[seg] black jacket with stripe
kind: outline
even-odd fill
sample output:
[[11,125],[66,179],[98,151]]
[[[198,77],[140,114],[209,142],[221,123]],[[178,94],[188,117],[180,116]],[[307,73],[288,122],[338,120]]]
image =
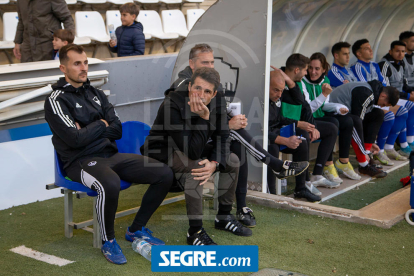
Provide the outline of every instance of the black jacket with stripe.
[[[85,157],[92,157],[105,156],[118,151],[115,141],[122,137],[122,124],[115,112],[114,107],[110,104],[102,90],[92,87],[88,79],[81,87],[76,88],[66,82],[65,78],[60,78],[58,82],[52,86],[53,92],[46,98],[44,107],[45,111],[45,118],[49,125],[53,135],[52,142],[61,160],[64,164],[64,168],[68,167],[75,161]],[[109,125],[108,128],[101,119],[106,120]],[[78,130],[75,123],[78,123],[81,128]]]
[[164,163],[167,163],[174,151],[182,151],[190,160],[197,160],[205,157],[212,161],[218,162],[222,168],[226,168],[226,162],[230,152],[229,130],[225,104],[223,104],[224,98],[218,93],[207,106],[210,111],[210,119],[206,121],[194,113],[192,113],[188,104],[189,100],[189,94],[188,87],[189,81],[188,79],[176,89],[170,89],[165,92],[166,96],[158,111],[157,116],[144,144],[141,148],[141,153]]

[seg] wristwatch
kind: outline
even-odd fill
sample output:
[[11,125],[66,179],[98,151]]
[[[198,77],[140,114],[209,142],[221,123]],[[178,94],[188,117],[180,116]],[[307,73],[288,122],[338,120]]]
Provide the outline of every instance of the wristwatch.
[[211,161],[216,163],[216,171],[219,171],[220,167],[220,166],[219,162],[215,161]]

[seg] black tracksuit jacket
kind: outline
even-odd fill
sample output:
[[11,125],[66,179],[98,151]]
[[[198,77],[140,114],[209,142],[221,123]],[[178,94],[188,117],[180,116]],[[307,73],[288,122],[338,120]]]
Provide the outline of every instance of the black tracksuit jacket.
[[[210,113],[210,120],[206,121],[196,114],[192,113],[188,104],[189,100],[189,96],[188,86],[189,80],[185,80],[176,90],[170,89],[165,92],[166,97],[159,109],[157,116],[151,129],[150,133],[141,149],[141,153],[164,163],[168,162],[170,156],[177,150],[185,153],[188,158],[192,160],[196,160],[206,157],[211,161],[215,161],[219,163],[221,168],[225,168],[227,158],[230,154],[229,145],[229,131],[224,97],[219,92],[212,100],[208,106]],[[210,138],[213,141],[209,142]]]
[[[118,151],[115,141],[122,137],[122,124],[115,112],[114,107],[110,104],[102,90],[95,88],[91,86],[89,80],[80,87],[76,88],[66,82],[65,78],[60,78],[58,82],[52,86],[53,92],[46,98],[44,107],[45,111],[45,118],[49,125],[53,135],[52,142],[65,168],[69,167],[72,163],[82,157],[92,157],[105,156]],[[100,119],[106,120],[110,126],[108,128]],[[81,130],[77,129],[75,122],[79,123]]]

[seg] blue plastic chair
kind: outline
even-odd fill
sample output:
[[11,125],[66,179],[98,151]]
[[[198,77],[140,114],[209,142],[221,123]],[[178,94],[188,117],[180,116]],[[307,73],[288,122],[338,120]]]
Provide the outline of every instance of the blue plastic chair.
[[[83,192],[94,198],[95,204],[97,193],[80,183],[66,179],[66,174],[63,169],[63,165],[55,150],[55,186],[52,187],[46,186],[47,189],[51,189],[59,187],[66,188],[61,190],[64,195],[64,214],[65,236],[69,238],[73,237],[73,229],[83,229],[93,233],[93,246],[97,248],[101,248],[101,242],[99,230],[99,225],[97,220],[97,216],[95,208],[93,208],[93,219],[88,221],[77,223],[73,223],[73,192]],[[142,122],[134,121],[129,121],[122,124],[123,128],[121,139],[116,141],[120,153],[131,153],[140,154],[140,149],[149,133],[150,127]],[[131,185],[131,183],[121,180],[121,190],[128,189]],[[121,212],[123,214],[117,213],[117,217],[121,217],[129,214],[129,210]],[[87,227],[93,225],[93,230]],[[79,198],[84,197],[79,194],[77,194]]]
[[[119,153],[131,153],[140,154],[140,149],[149,133],[150,127],[142,122],[134,121],[127,121],[122,124],[122,138],[116,141]],[[61,187],[71,190],[81,192],[86,192],[90,196],[97,196],[97,193],[89,188],[80,183],[73,181],[71,181],[66,178],[66,174],[63,169],[63,165],[55,150],[55,185]],[[121,180],[121,190],[128,189],[131,185],[131,183]]]

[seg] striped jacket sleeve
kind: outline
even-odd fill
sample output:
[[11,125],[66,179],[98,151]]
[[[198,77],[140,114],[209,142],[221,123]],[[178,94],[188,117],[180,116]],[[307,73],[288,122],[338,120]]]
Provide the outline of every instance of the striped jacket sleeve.
[[45,110],[45,118],[51,128],[53,135],[57,135],[62,141],[72,148],[80,148],[84,147],[98,139],[106,129],[105,123],[100,120],[98,120],[78,130],[75,123],[76,122],[69,111],[70,103],[62,98],[63,92],[58,90],[52,92],[50,96],[46,99],[44,108]]
[[352,70],[355,76],[356,76],[359,81],[363,82],[367,82],[366,78],[366,74],[364,69],[363,71],[362,65],[358,63],[356,63],[352,68]]
[[365,116],[365,114],[369,112],[371,107],[374,103],[374,96],[372,92],[372,91],[365,87],[356,87],[352,92],[351,114],[355,115],[359,117],[363,120]]
[[388,78],[385,77],[385,75],[383,75],[378,64],[374,63],[374,68],[375,66],[378,76],[379,80],[383,85],[384,86],[389,86],[389,83]]
[[384,81],[386,84],[386,86],[390,86],[389,79],[389,78],[391,75],[391,69],[389,67],[389,63],[384,61],[379,63],[378,64],[381,71],[381,73],[384,79]]
[[332,66],[331,70],[328,72],[328,76],[330,83],[333,88],[337,87],[343,84],[344,80],[345,81],[343,77],[336,67]]

